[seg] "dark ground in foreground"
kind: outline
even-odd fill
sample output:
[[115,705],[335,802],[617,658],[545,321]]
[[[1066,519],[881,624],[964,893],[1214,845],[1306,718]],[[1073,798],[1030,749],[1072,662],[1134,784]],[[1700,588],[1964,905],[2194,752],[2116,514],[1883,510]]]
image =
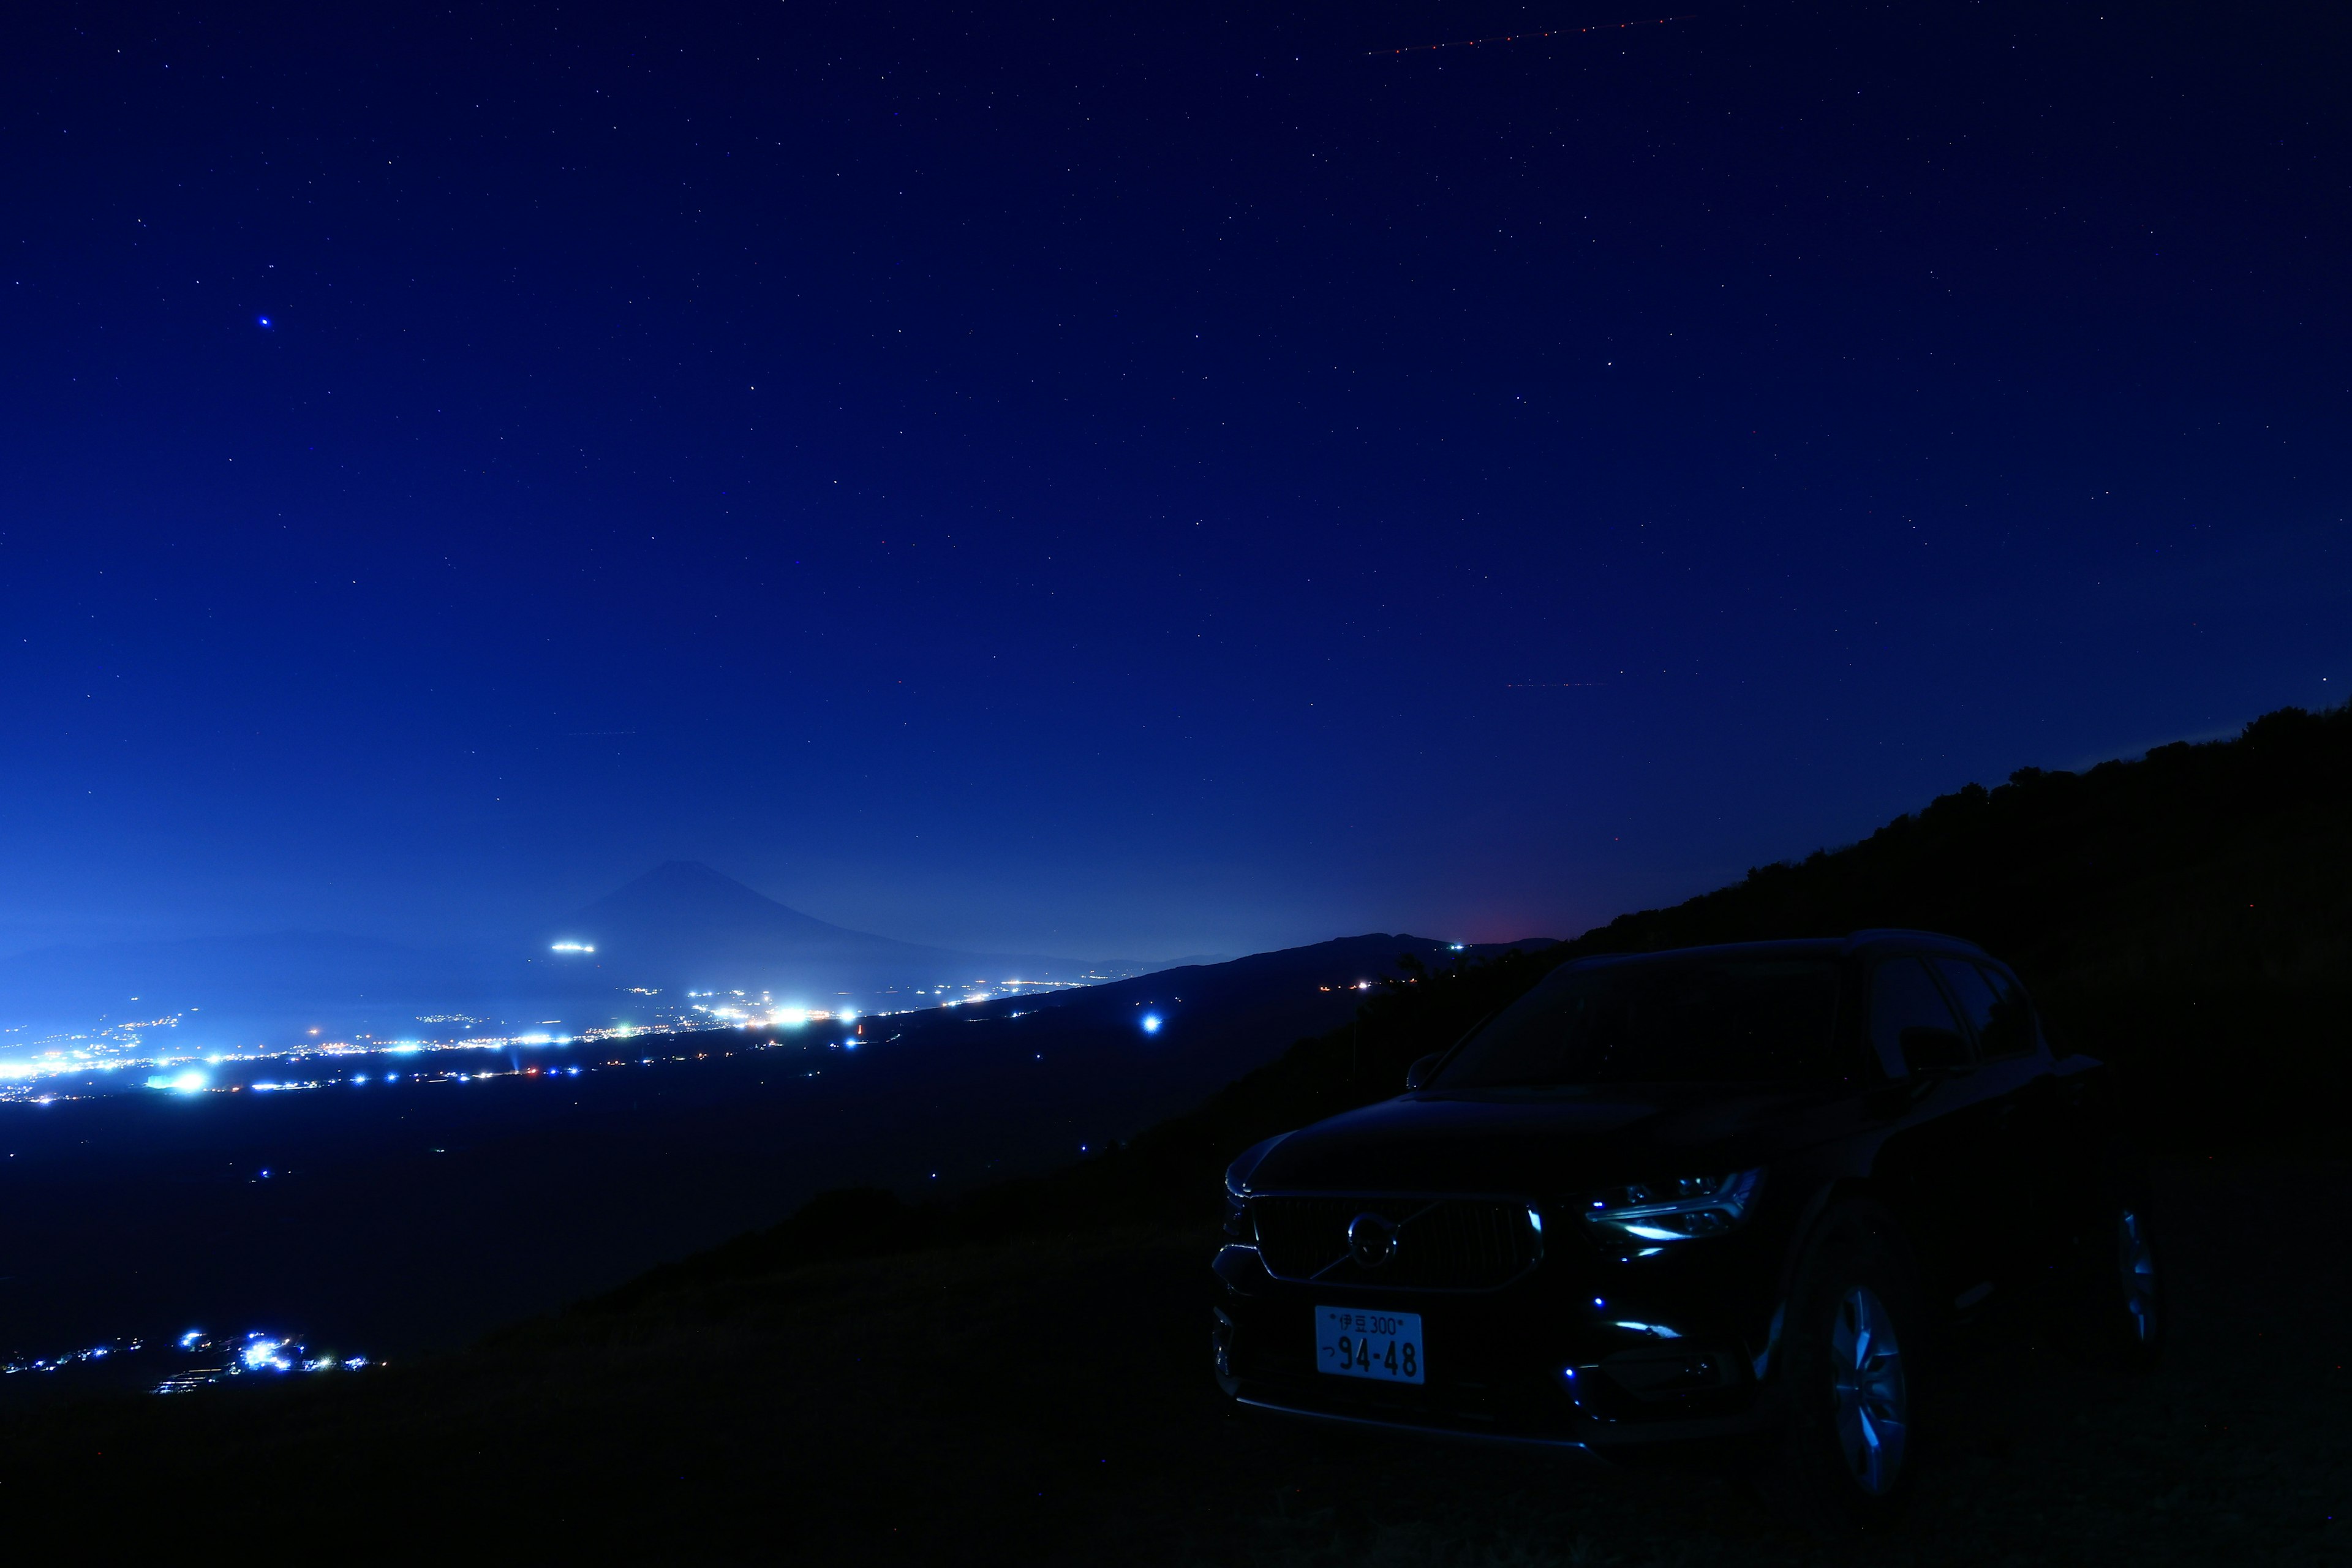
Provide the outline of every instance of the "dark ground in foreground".
[[2179,1331],[2167,1369],[2145,1382],[2091,1373],[2041,1345],[2026,1323],[1988,1332],[1943,1379],[1947,1427],[1907,1523],[1887,1538],[1825,1548],[1779,1525],[1732,1475],[1700,1468],[1609,1470],[1506,1449],[1357,1436],[1246,1416],[1221,1402],[1205,1371],[1208,1234],[1104,1235],[832,1264],[657,1297],[623,1312],[541,1320],[464,1354],[342,1381],[84,1405],[21,1418],[0,1432],[0,1511],[19,1548],[43,1533],[84,1556],[134,1547],[236,1551],[245,1558],[583,1553],[631,1559],[1303,1564],[2322,1563],[2352,1556],[2351,1165],[2334,1161],[2179,1164],[2166,1171]]

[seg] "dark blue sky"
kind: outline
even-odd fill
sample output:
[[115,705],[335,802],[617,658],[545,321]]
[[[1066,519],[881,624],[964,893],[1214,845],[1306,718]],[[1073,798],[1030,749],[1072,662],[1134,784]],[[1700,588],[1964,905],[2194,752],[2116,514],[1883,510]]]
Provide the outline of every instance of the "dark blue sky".
[[1607,8],[1450,4],[1089,11],[789,3],[699,6],[55,8],[11,16],[0,58],[0,942],[316,926],[415,937],[538,921],[670,858],[700,858],[821,917],[919,941],[1099,955],[1249,949],[1370,928],[1489,939],[1575,929],[1832,843],[1958,784],[2214,732],[2352,684],[2346,22],[2311,8],[1718,5],[1661,26],[1371,58],[1367,49],[1625,18]]

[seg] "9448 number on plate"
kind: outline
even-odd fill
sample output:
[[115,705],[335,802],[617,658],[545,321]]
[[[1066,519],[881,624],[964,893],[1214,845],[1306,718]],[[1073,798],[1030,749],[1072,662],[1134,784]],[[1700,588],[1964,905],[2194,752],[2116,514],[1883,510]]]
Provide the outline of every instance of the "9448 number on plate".
[[1316,1309],[1317,1365],[1322,1373],[1416,1384],[1423,1384],[1425,1354],[1420,1315],[1319,1306]]

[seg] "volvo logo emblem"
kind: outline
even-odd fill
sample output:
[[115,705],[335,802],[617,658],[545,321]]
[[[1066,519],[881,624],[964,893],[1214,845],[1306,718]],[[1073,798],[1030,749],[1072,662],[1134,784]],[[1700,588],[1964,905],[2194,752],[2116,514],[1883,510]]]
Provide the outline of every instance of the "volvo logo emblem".
[[1356,1216],[1349,1224],[1346,1233],[1350,1255],[1358,1265],[1366,1268],[1376,1268],[1391,1261],[1396,1252],[1397,1226],[1381,1214],[1367,1212]]

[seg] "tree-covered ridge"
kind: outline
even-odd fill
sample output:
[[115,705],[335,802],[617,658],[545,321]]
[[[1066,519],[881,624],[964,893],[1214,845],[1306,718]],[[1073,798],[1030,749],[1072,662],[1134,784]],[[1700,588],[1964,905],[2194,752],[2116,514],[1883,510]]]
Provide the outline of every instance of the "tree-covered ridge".
[[1570,944],[1570,952],[1633,951],[1896,925],[1940,931],[1975,941],[2017,965],[2053,1008],[2117,985],[2343,984],[2352,970],[2352,707],[2313,713],[2289,707],[2254,721],[2234,740],[2160,746],[2137,762],[2106,762],[2081,774],[2023,768],[1992,791],[1973,784],[1896,819],[1853,846],[1752,870],[1744,881],[1670,908],[1626,915]]

